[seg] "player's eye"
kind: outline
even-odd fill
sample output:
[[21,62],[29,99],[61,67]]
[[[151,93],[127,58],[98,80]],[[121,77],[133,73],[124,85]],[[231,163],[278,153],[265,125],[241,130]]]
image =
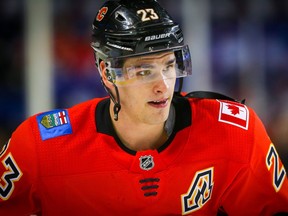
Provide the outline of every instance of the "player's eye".
[[170,63],[172,64],[167,65],[163,71],[165,72],[169,72],[173,71],[173,70],[175,67],[175,63]]
[[141,70],[143,71],[138,71],[136,74],[136,76],[140,77],[144,77],[150,75],[151,73],[151,71],[149,70]]

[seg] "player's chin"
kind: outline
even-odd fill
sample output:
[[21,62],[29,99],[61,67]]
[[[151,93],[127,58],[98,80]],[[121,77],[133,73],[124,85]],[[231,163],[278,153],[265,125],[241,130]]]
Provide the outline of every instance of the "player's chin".
[[166,106],[166,107],[161,109],[157,109],[157,111],[152,113],[150,120],[152,124],[160,124],[165,122],[168,118],[169,114],[170,106]]

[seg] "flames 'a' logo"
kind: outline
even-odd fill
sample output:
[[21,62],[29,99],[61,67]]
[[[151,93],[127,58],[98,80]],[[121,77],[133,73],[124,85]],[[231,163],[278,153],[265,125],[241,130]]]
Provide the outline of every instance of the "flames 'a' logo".
[[202,208],[209,200],[211,198],[213,186],[213,172],[214,168],[212,167],[210,168],[196,172],[196,173],[192,182],[189,189],[185,195],[184,193],[181,197],[182,207],[182,211],[183,215],[189,214]]

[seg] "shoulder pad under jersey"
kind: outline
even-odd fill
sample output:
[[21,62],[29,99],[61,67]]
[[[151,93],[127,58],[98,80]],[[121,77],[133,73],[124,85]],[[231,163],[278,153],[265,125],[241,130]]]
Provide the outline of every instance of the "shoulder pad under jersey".
[[243,104],[245,104],[245,99],[241,100],[237,100],[225,95],[221,94],[221,93],[205,91],[196,91],[188,93],[183,97],[191,98],[195,98],[208,99],[213,99],[226,100],[236,102]]

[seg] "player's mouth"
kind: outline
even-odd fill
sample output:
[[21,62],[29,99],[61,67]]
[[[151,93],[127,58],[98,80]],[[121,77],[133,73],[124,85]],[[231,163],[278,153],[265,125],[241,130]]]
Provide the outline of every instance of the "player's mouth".
[[163,108],[167,106],[168,104],[168,100],[169,102],[168,98],[164,99],[152,101],[149,101],[148,104],[153,107],[158,108]]

